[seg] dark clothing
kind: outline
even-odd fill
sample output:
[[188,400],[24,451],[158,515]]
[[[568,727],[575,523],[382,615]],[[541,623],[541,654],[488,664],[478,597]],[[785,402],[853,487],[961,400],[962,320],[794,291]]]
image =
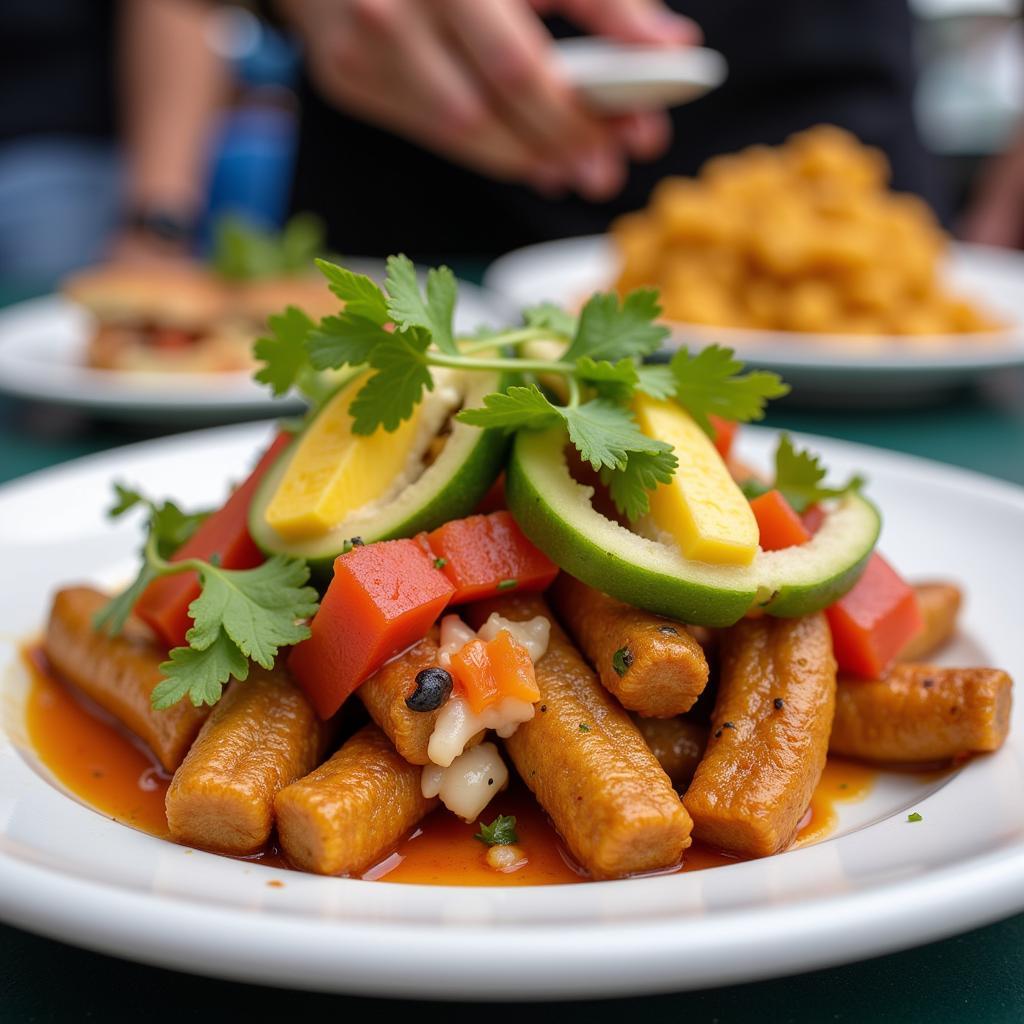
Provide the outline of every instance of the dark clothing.
[[[838,124],[885,151],[893,164],[893,187],[920,193],[944,212],[931,179],[929,161],[916,133],[912,112],[913,64],[910,14],[904,0],[686,0],[672,5],[702,26],[707,45],[724,53],[730,73],[724,86],[689,105],[673,109],[674,138],[670,152],[654,163],[634,166],[625,190],[609,203],[595,205],[573,196],[551,203],[526,188],[494,182],[455,165],[400,138],[334,110],[305,82],[302,91],[302,117],[292,207],[317,211],[328,221],[330,246],[347,253],[381,255],[400,250],[424,261],[455,253],[490,256],[528,243],[603,230],[615,215],[643,206],[654,184],[667,174],[694,174],[708,157],[755,143],[778,144],[793,132],[824,121]],[[557,35],[571,34],[568,26],[551,24]]]
[[115,77],[116,73],[115,0],[0,0],[0,143],[29,136],[84,137],[109,141],[116,135]]

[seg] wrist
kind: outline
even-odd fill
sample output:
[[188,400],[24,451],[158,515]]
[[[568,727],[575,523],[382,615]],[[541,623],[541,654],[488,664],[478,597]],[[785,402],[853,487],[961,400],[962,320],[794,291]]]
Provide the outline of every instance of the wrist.
[[125,231],[171,248],[185,249],[190,247],[196,236],[198,223],[198,219],[191,210],[156,204],[135,204],[126,211],[122,219],[122,227]]

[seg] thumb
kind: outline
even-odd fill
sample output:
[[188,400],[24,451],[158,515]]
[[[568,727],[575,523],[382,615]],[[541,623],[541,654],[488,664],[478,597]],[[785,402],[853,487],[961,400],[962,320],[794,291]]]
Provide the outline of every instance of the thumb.
[[582,28],[595,34],[607,36],[624,42],[672,45],[698,45],[702,40],[701,30],[695,22],[670,10],[661,0],[565,0],[557,6]]

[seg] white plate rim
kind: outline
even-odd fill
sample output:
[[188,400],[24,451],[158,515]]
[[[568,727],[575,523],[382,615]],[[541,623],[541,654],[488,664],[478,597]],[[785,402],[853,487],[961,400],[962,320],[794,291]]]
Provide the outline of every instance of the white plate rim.
[[[495,942],[495,921],[481,922],[478,911],[420,925],[330,917],[315,922],[280,912],[261,914],[149,893],[123,891],[27,863],[5,841],[0,828],[0,917],[24,927],[93,948],[153,963],[237,979],[370,994],[462,998],[560,998],[665,991],[767,977],[892,951],[979,925],[1024,908],[1024,833],[1015,833],[991,852],[923,875],[856,892],[702,917],[697,929],[686,918],[649,916],[635,923],[615,917],[561,925],[503,922],[500,928],[514,939],[494,962],[481,962],[479,949]],[[887,450],[811,436],[799,437],[818,449],[892,469],[910,484],[943,476],[945,482],[1024,516],[1024,489],[974,473]],[[264,428],[250,426],[199,432],[132,445],[40,471],[0,487],[0,504],[22,489],[59,480],[70,472],[111,470],[126,455],[165,453],[213,434],[256,439]],[[424,941],[443,944],[446,960],[474,965],[458,979],[438,974],[434,963],[422,956]],[[610,887],[634,886],[637,896],[663,879],[564,887],[599,905]],[[950,788],[982,784],[1002,755],[973,762],[948,782]],[[629,969],[607,970],[608,942],[622,950]],[[347,894],[365,883],[338,879],[312,879]],[[168,845],[102,820],[98,822],[147,844]],[[927,816],[939,816],[942,807],[934,794],[921,804]],[[827,843],[776,858],[775,862],[829,848]],[[338,950],[358,950],[358,964],[338,960]],[[722,869],[757,870],[774,862],[769,860]],[[385,887],[407,889],[410,900],[429,887]],[[97,816],[65,800],[75,814]],[[766,954],[765,935],[770,932],[774,941]],[[285,964],[280,961],[281,948],[290,950]],[[496,890],[507,893],[551,890]],[[907,911],[927,907],[928,914]]]
[[[735,348],[741,358],[787,372],[813,370],[838,375],[895,373],[908,376],[935,373],[979,372],[1024,365],[1024,324],[1013,325],[1004,332],[993,332],[991,344],[981,339],[958,345],[956,335],[945,336],[951,343],[908,350],[906,343],[895,339],[882,339],[861,351],[848,351],[812,340],[815,336],[793,332],[721,327],[672,322],[673,344],[689,341],[704,344],[715,342]],[[563,279],[546,275],[543,284],[530,270],[532,264],[542,261],[545,267],[556,265],[588,268],[572,271],[579,279],[580,293],[611,288],[611,274],[587,273],[589,268],[611,267],[614,262],[608,235],[599,234],[559,239],[527,246],[506,253],[491,263],[484,275],[484,286],[503,297],[508,303],[519,307],[545,300],[571,304],[581,296],[560,294]],[[978,252],[989,258],[1008,259],[1018,256],[1024,276],[1024,255],[1006,250],[957,242],[951,246],[955,254]]]

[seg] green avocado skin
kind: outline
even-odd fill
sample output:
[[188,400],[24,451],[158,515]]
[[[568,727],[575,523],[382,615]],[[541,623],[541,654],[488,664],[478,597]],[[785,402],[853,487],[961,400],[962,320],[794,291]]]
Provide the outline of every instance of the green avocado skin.
[[584,582],[622,601],[683,622],[719,627],[731,626],[749,610],[756,595],[753,589],[719,589],[694,581],[681,581],[676,577],[638,570],[616,552],[607,550],[576,531],[563,518],[551,516],[546,510],[546,502],[535,487],[520,459],[513,456],[507,470],[505,490],[507,503],[522,531],[565,571]]
[[[507,472],[505,489],[508,505],[524,533],[564,570],[582,581],[622,601],[688,623],[720,628],[734,624],[756,605],[758,587],[725,580],[718,584],[635,564],[622,554],[596,543],[566,517],[551,509],[553,495],[543,494],[530,470],[531,460],[547,457],[529,449],[536,446],[521,437],[514,447]],[[776,617],[797,617],[822,610],[846,593],[857,582],[869,559],[882,524],[876,508],[864,500],[876,520],[871,541],[852,562],[811,582],[779,587],[761,608]]]

